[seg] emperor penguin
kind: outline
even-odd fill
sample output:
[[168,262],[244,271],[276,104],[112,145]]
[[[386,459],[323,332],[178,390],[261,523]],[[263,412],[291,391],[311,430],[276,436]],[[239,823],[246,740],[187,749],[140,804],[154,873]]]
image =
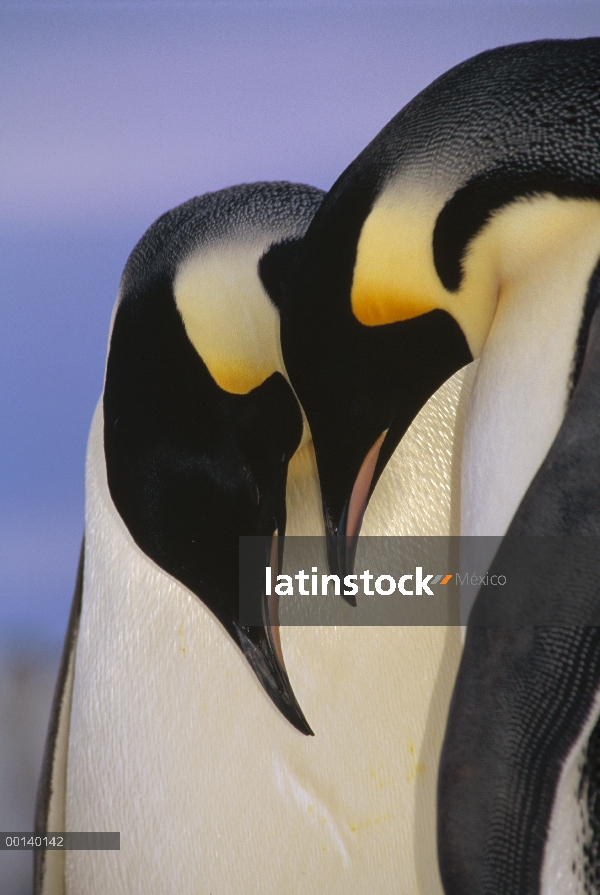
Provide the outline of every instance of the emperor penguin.
[[[507,535],[495,562],[519,569],[521,583],[508,599],[481,588],[473,613],[458,675],[441,762],[438,817],[440,867],[446,893],[583,893],[600,891],[598,791],[600,692],[600,659],[597,628],[600,594],[594,564],[565,547],[564,537],[600,535],[598,329],[600,234],[600,38],[514,45],[485,52],[448,71],[407,105],[339,177],[301,241],[273,250],[272,268],[279,271],[283,355],[290,380],[307,414],[318,464],[332,566],[349,568],[365,505],[398,442],[424,402],[453,373],[478,358],[465,424],[461,466],[461,535]],[[518,540],[525,534],[562,537],[559,553],[545,540],[546,571],[518,568]],[[314,363],[300,363],[308,342]]]
[[[435,775],[461,641],[445,630],[353,627],[277,626],[277,608],[262,593],[265,625],[246,629],[238,616],[238,536],[258,533],[271,543],[275,565],[283,536],[324,534],[318,476],[310,434],[281,357],[278,314],[264,257],[271,245],[302,237],[322,199],[320,191],[305,186],[264,183],[231,188],[192,200],[161,217],[138,243],[125,268],[112,321],[103,397],[94,415],[87,454],[85,540],[38,793],[37,831],[120,831],[120,850],[36,853],[36,895],[164,895],[183,892],[276,895],[284,892],[358,894],[366,891],[442,893],[435,858]],[[394,500],[382,490],[365,522],[365,533],[389,533],[384,520]],[[402,482],[422,480],[417,440],[400,457]],[[426,426],[438,427],[435,408],[426,410]],[[456,425],[452,415],[445,428],[449,444]],[[444,494],[441,513],[451,513],[449,494]]]

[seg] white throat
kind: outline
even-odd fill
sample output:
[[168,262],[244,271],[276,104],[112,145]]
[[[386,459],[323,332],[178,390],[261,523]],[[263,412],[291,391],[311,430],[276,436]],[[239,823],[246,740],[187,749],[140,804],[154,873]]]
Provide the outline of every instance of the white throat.
[[[496,313],[480,361],[467,414],[462,469],[462,535],[504,535],[518,506],[556,436],[564,418],[577,339],[588,283],[600,253],[600,204],[546,198],[513,206],[494,227],[506,230],[502,235],[502,254],[511,261],[499,262],[502,273]],[[551,219],[540,226],[539,214]]]

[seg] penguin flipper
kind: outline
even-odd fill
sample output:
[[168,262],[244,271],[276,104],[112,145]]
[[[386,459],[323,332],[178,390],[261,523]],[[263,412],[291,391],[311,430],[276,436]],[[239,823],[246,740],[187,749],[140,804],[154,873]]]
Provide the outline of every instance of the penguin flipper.
[[[85,539],[81,548],[75,588],[51,711],[36,799],[35,820],[35,831],[38,836],[50,831],[65,832],[66,779],[71,705],[75,667],[75,656],[81,611],[83,584]],[[34,895],[65,895],[64,851],[58,850],[34,850]]]
[[438,779],[438,847],[441,873],[447,895],[473,890],[484,895],[597,891],[598,858],[597,775],[600,764],[600,589],[597,579],[597,558],[600,533],[600,471],[598,456],[600,429],[600,262],[590,280],[582,333],[587,338],[575,366],[576,379],[561,429],[525,496],[489,571],[505,573],[508,587],[482,587],[470,615],[467,636],[450,709]]

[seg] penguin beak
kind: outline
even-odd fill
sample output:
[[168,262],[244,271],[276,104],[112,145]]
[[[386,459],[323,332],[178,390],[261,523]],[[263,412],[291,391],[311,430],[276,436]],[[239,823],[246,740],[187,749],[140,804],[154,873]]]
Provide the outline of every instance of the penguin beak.
[[[355,480],[349,497],[343,506],[337,525],[325,505],[328,535],[327,542],[329,566],[342,578],[353,572],[358,540],[364,515],[372,490],[372,485],[381,449],[388,430],[385,430],[371,447],[364,459]],[[355,597],[346,598],[350,605],[356,606]]]
[[[279,598],[276,594],[266,595],[264,585],[260,596],[263,624],[243,628],[234,621],[234,625],[242,651],[264,689],[278,709],[297,730],[306,735],[314,735],[295,697],[286,669],[281,645],[279,629]],[[281,566],[283,554],[283,539],[276,530],[271,539],[266,560],[271,567],[276,577]]]

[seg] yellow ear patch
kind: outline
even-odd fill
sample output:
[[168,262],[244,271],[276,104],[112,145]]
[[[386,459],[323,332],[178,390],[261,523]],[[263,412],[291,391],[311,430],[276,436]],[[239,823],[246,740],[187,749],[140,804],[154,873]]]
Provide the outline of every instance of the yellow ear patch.
[[437,210],[434,204],[430,207],[404,202],[400,205],[383,205],[375,207],[364,223],[359,240],[351,294],[351,304],[354,315],[363,325],[376,326],[409,319],[447,305],[447,294],[437,276],[433,262],[431,239]]
[[474,359],[480,355],[490,330],[501,293],[517,281],[529,277],[536,268],[548,264],[564,251],[567,244],[595,231],[600,215],[600,203],[585,199],[562,199],[550,194],[515,201],[496,212],[469,245],[463,262],[464,274],[460,289],[455,293],[447,292],[439,279],[433,261],[432,237],[436,220],[445,200],[416,194],[408,187],[404,192],[386,190],[365,221],[359,239],[351,293],[351,308],[358,321],[367,326],[376,326],[413,318],[438,308],[450,313],[462,329]]
[[279,344],[279,315],[264,291],[256,265],[265,248],[264,237],[259,244],[228,243],[205,248],[185,262],[177,273],[174,284],[175,301],[184,323],[187,335],[219,387],[231,393],[244,394],[263,383],[275,370],[285,374]]

